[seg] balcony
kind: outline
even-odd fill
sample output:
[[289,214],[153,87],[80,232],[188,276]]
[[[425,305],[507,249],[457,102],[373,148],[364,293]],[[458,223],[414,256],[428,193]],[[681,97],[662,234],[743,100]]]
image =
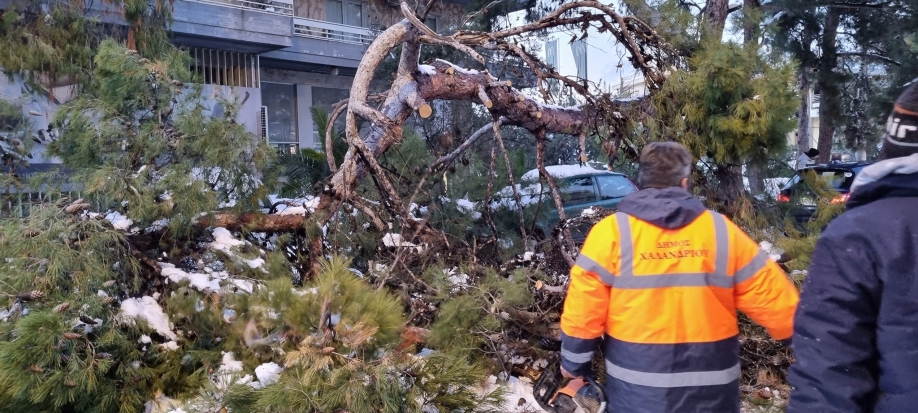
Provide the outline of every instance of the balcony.
[[174,5],[173,41],[178,45],[192,47],[210,48],[243,53],[259,53],[291,47],[293,6],[292,0],[178,0]]
[[293,16],[294,12],[293,4],[292,0],[192,0],[196,2],[212,4],[221,6],[235,8],[245,10],[252,10],[260,12],[276,14],[284,16]]
[[377,34],[371,29],[316,20],[294,17],[292,24],[292,46],[283,49],[271,51],[260,55],[260,62],[263,67],[292,70],[303,70],[327,73],[333,68],[356,69],[368,46],[375,38]]
[[372,42],[375,37],[374,33],[370,30],[365,28],[302,18],[294,18],[293,23],[295,36],[325,40],[330,40],[348,43],[368,45]]

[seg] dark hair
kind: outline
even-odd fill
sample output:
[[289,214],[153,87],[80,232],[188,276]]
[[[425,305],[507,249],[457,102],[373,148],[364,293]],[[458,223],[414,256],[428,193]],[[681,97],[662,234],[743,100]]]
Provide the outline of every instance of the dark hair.
[[637,178],[637,184],[640,189],[653,188],[663,188],[679,186],[682,180],[690,176],[693,158],[690,152],[681,144],[674,142],[653,142],[646,145],[642,150]]

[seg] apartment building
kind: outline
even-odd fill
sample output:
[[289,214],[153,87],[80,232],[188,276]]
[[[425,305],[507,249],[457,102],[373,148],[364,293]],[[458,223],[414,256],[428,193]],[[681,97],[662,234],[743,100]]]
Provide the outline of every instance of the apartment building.
[[[217,97],[222,96],[242,104],[238,120],[251,132],[283,152],[295,152],[302,148],[319,148],[320,137],[309,110],[314,106],[329,107],[347,96],[360,61],[367,47],[380,32],[403,18],[397,0],[175,0],[171,39],[175,45],[187,50],[194,60],[193,70],[202,76],[209,107],[215,113],[222,113]],[[73,96],[74,86],[65,84],[48,85],[54,93],[34,91],[18,79],[0,76],[0,99],[19,103],[33,121],[36,134],[45,130],[56,108]],[[426,22],[433,30],[444,31],[460,22],[468,0],[443,0],[435,5]],[[90,14],[105,23],[116,25],[124,24],[120,10],[102,1],[86,3]],[[56,160],[44,158],[40,145],[36,150],[32,169],[44,170]],[[9,6],[12,0],[0,0],[0,11]]]

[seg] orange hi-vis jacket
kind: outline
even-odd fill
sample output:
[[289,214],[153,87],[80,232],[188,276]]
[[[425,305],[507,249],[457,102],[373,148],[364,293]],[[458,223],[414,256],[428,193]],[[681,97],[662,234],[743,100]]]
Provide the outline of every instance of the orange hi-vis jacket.
[[689,412],[738,413],[740,409],[738,381],[740,372],[737,309],[766,328],[776,340],[790,339],[798,297],[797,289],[784,273],[752,239],[722,215],[704,209],[703,204],[680,188],[641,190],[623,200],[617,213],[604,219],[592,228],[573,269],[561,320],[562,336],[562,366],[573,374],[588,374],[594,351],[603,343],[607,381],[606,389],[610,412],[652,413],[685,413]]

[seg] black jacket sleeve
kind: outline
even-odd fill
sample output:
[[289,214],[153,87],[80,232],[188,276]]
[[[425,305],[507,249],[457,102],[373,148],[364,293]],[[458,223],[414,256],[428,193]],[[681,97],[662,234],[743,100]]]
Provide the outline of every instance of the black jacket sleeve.
[[876,333],[881,283],[876,270],[876,260],[869,241],[855,231],[837,230],[832,232],[831,226],[817,243],[796,314],[792,348],[797,360],[789,371],[788,382],[793,387],[787,413],[870,413],[875,402],[878,376],[877,366]]

